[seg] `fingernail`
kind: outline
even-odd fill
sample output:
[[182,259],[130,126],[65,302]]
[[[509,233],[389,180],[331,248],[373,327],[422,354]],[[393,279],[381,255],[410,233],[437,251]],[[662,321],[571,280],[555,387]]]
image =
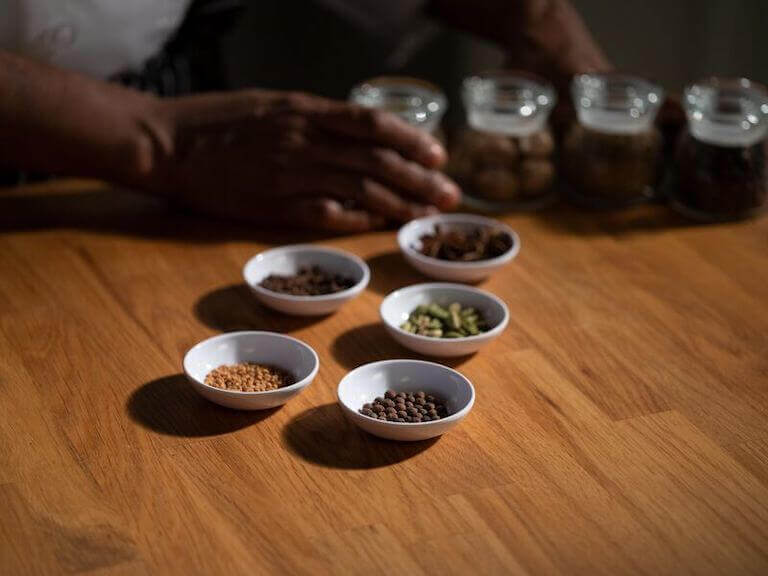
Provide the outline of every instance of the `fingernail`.
[[458,186],[453,181],[446,177],[441,175],[440,179],[440,183],[439,187],[441,194],[447,198],[449,197],[452,199],[456,198],[460,196],[461,192]]
[[434,141],[429,147],[429,153],[431,157],[435,163],[443,163],[446,159],[446,154],[444,149],[442,145]]

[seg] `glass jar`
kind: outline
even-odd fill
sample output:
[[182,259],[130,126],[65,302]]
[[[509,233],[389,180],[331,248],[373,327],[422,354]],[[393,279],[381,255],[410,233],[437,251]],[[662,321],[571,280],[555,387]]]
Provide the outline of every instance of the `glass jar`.
[[551,85],[533,75],[511,71],[498,71],[470,77],[463,81],[463,101],[465,106],[467,127],[455,134],[450,143],[446,172],[463,187],[466,206],[480,211],[495,212],[513,209],[534,209],[550,204],[554,199],[554,140],[547,123],[550,113],[556,102],[555,92]]
[[421,79],[406,77],[383,76],[370,79],[354,87],[350,93],[349,100],[364,107],[383,109],[396,115],[410,124],[418,127],[436,136],[440,137],[440,123],[447,107],[446,97],[438,87]]
[[571,200],[580,205],[595,208],[619,208],[647,200],[655,196],[662,172],[662,136],[653,123],[664,98],[663,89],[641,78],[614,74],[581,74],[572,80],[572,98],[577,120],[565,136],[561,160],[566,191]]
[[768,190],[768,172],[766,168],[766,136],[768,132],[768,91],[762,86],[745,79],[712,78],[687,86],[684,95],[684,105],[688,121],[688,131],[682,135],[677,151],[677,175],[671,204],[682,213],[697,220],[708,221],[729,220],[752,216],[765,204]]

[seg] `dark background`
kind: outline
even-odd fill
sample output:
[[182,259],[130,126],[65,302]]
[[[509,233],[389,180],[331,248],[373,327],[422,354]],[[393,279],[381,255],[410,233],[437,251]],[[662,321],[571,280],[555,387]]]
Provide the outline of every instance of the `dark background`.
[[[426,19],[412,23],[402,30],[378,29],[375,18],[368,29],[363,29],[332,9],[309,0],[284,0],[277,2],[251,2],[233,30],[224,39],[222,47],[229,87],[255,86],[280,89],[298,89],[344,99],[354,83],[378,74],[398,72],[422,77],[440,84],[448,94],[454,121],[461,117],[457,88],[462,78],[471,72],[503,65],[503,54],[493,45],[451,30]],[[760,0],[654,0],[611,2],[600,0],[573,0],[586,22],[617,68],[649,77],[662,83],[669,91],[680,92],[687,81],[706,75],[732,75],[745,76],[764,83],[768,82],[768,2]],[[472,10],[472,3],[467,1],[467,10]]]

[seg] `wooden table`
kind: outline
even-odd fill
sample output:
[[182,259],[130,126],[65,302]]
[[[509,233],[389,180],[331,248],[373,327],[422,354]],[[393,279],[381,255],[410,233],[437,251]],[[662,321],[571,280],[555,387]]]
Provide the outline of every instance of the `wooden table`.
[[[482,285],[506,300],[513,316],[505,335],[475,356],[451,362],[477,385],[476,408],[459,428],[436,441],[405,445],[368,437],[345,421],[335,402],[336,383],[351,368],[373,360],[413,356],[390,341],[378,321],[378,304],[388,291],[423,279],[398,256],[393,232],[320,240],[366,257],[374,273],[369,290],[334,316],[317,320],[284,317],[259,308],[240,281],[242,263],[265,246],[307,238],[204,221],[172,213],[163,204],[82,182],[63,182],[0,192],[0,573],[197,574],[326,573],[401,574],[768,574],[768,219],[713,227],[693,227],[659,206],[614,215],[579,214],[563,209],[506,219],[520,232],[524,246],[516,262]],[[219,408],[197,397],[180,372],[181,355],[194,343],[218,331],[265,329],[289,333],[308,342],[321,355],[320,375],[306,392],[280,410],[242,414]]]

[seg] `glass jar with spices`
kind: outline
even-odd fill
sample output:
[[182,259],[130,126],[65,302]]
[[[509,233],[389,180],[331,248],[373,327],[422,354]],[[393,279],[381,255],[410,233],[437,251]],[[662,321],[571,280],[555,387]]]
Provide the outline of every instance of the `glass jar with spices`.
[[765,87],[745,79],[710,78],[687,87],[684,94],[684,105],[688,121],[688,130],[682,136],[677,149],[677,172],[672,197],[672,205],[686,216],[703,221],[731,220],[751,216],[764,206],[768,192],[768,171],[766,167],[766,137],[768,133],[768,92]]
[[548,118],[556,102],[556,95],[552,86],[536,76],[514,71],[497,71],[470,77],[463,82],[463,100],[466,111],[467,127],[455,134],[449,146],[449,160],[445,171],[462,185],[466,206],[477,210],[495,212],[517,209],[536,209],[550,204],[555,198],[554,140],[548,125]]
[[581,74],[572,80],[572,97],[577,119],[564,138],[561,162],[566,191],[573,203],[592,208],[620,208],[655,197],[662,170],[662,136],[653,123],[664,98],[663,89],[639,77],[611,74]]
[[382,109],[395,114],[408,123],[424,130],[442,139],[440,123],[447,107],[446,97],[438,87],[431,83],[420,79],[407,77],[383,76],[367,80],[353,88],[350,93],[349,100],[364,107]]

